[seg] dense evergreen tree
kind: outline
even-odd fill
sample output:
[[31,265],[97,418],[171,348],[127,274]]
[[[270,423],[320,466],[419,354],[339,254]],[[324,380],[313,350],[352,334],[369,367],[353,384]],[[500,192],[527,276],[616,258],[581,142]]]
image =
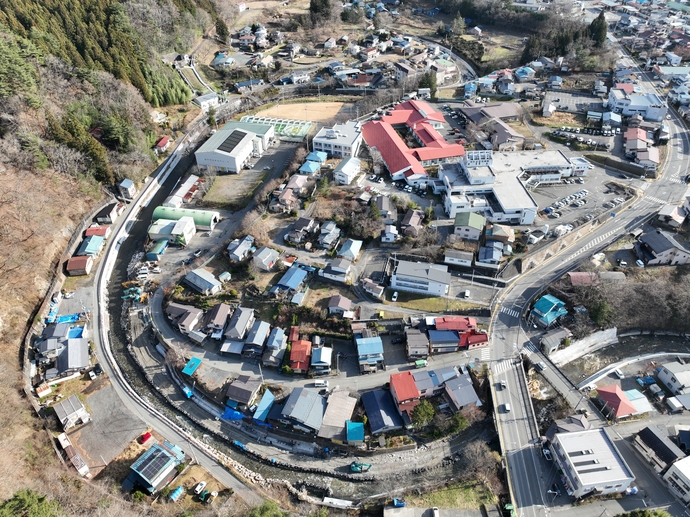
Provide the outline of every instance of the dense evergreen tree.
[[591,36],[595,43],[595,46],[599,48],[602,47],[606,40],[607,36],[607,25],[606,20],[604,16],[604,11],[602,10],[597,17],[591,23],[589,27],[589,32]]
[[425,72],[422,76],[419,82],[419,88],[430,88],[430,94],[432,99],[436,99],[437,87],[437,80],[435,72]]
[[225,22],[220,18],[218,18],[215,25],[217,37],[224,42],[226,42],[230,34],[229,30]]

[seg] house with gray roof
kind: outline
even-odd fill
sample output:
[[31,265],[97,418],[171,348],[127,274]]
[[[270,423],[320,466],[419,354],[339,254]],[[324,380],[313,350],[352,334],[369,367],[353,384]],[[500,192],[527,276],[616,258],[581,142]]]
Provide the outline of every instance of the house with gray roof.
[[373,435],[395,430],[402,429],[403,425],[402,419],[392,398],[390,390],[384,390],[380,389],[369,391],[363,393],[361,399],[367,415],[370,428]]
[[547,431],[545,437],[546,435],[547,440],[552,441],[554,437],[557,433],[561,433],[585,431],[590,429],[591,425],[586,416],[582,414],[572,415],[564,419],[555,420]]
[[271,271],[277,260],[280,254],[275,250],[264,246],[258,250],[254,255],[252,259],[254,266],[258,269],[262,271]]
[[470,377],[462,375],[446,382],[444,388],[454,410],[458,411],[467,406],[474,405],[478,407],[483,406],[475,390]]
[[258,357],[262,355],[264,346],[270,330],[270,324],[264,321],[257,320],[253,324],[251,329],[247,337],[243,348],[242,355],[248,357]]
[[678,242],[670,233],[658,229],[654,231],[647,232],[638,237],[638,253],[642,256],[642,260],[648,265],[683,265],[690,262],[690,251]]
[[311,367],[314,375],[328,375],[331,369],[333,348],[328,347],[312,348]]
[[80,423],[88,423],[91,419],[90,415],[82,403],[76,395],[72,395],[66,399],[61,401],[53,406],[53,409],[64,430],[67,430]]
[[249,406],[253,403],[262,384],[260,378],[252,378],[246,375],[239,376],[239,377],[231,383],[226,392],[226,395],[230,401]]
[[255,321],[254,309],[250,308],[238,307],[235,311],[229,323],[224,335],[227,340],[243,340],[254,323]]
[[665,426],[648,426],[637,433],[633,440],[633,444],[638,451],[653,467],[657,473],[663,473],[676,461],[686,457],[685,453],[669,438],[668,432]]
[[379,195],[374,200],[381,216],[382,223],[395,225],[397,222],[398,212],[397,214],[397,209],[391,198],[387,196]]
[[344,241],[344,242],[337,256],[354,262],[359,255],[363,242],[359,240],[348,239]]
[[61,350],[57,358],[57,364],[56,366],[59,376],[67,375],[84,370],[90,366],[89,353],[89,349],[88,338],[79,338],[67,339],[65,343],[65,347]]
[[281,414],[283,418],[291,422],[294,428],[310,433],[317,433],[321,427],[326,407],[326,400],[316,391],[303,388],[295,388],[286,401]]
[[416,386],[420,393],[421,397],[430,397],[435,396],[444,391],[445,383],[459,376],[459,372],[456,366],[450,366],[431,370],[424,369],[411,372]]
[[391,289],[427,294],[434,296],[443,296],[448,294],[451,281],[451,275],[448,271],[448,266],[444,265],[399,260],[391,278]]
[[228,244],[227,250],[230,260],[235,261],[242,261],[248,257],[254,244],[254,236],[248,235],[240,239],[235,239]]
[[319,234],[318,241],[319,247],[325,249],[330,250],[336,247],[340,239],[341,231],[334,221],[326,221],[321,227],[320,236]]
[[427,358],[429,355],[429,340],[426,335],[426,334],[415,328],[409,328],[405,330],[407,346],[407,355],[409,359],[414,360],[422,358]]
[[184,282],[199,293],[205,296],[214,295],[221,291],[222,283],[209,271],[203,268],[199,268],[189,272],[184,278]]

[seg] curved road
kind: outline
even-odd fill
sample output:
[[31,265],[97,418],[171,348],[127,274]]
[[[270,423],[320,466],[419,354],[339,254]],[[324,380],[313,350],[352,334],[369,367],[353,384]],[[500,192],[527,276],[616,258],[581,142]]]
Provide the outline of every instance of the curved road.
[[[522,316],[527,310],[531,300],[543,287],[598,251],[607,247],[613,240],[638,227],[657,212],[664,203],[679,203],[687,189],[680,179],[690,167],[690,141],[682,123],[673,112],[672,119],[667,121],[673,136],[669,142],[667,158],[662,167],[663,175],[653,182],[633,181],[643,195],[638,201],[589,234],[539,266],[523,274],[505,291],[498,305],[494,307],[492,319],[492,382],[506,381],[508,389],[496,391],[495,405],[515,500],[513,502],[523,516],[547,516],[546,491],[550,488],[545,461],[541,458],[540,446],[534,446],[539,437],[534,430],[531,399],[525,392],[517,370],[522,368],[516,360],[520,352],[526,355],[535,355],[534,361],[546,360],[531,343],[522,322]],[[560,388],[574,407],[582,402],[581,394],[559,373],[550,368],[542,374],[552,383]],[[511,413],[504,413],[503,406],[507,401],[512,407]]]

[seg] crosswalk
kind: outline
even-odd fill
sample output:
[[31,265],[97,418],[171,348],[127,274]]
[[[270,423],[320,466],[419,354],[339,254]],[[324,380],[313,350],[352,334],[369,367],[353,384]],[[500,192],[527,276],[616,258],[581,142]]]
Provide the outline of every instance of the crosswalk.
[[502,306],[499,312],[503,313],[515,318],[519,318],[520,314],[519,310],[512,309],[505,306]]
[[489,346],[488,348],[488,346],[481,349],[480,358],[481,362],[485,362],[490,360],[490,355],[491,351]]
[[648,202],[654,204],[666,204],[670,201],[658,198],[651,196],[644,196],[643,201]]
[[679,173],[675,173],[677,174],[673,174],[669,179],[670,183],[681,184],[683,185],[687,183],[679,176]]
[[514,363],[512,359],[505,359],[493,364],[492,369],[494,375],[497,375],[507,371],[514,367]]
[[620,226],[594,239],[568,257],[567,257],[566,261],[572,260],[593,247],[605,241],[618,232],[624,227]]
[[530,341],[530,342],[526,343],[523,348],[523,353],[528,356],[532,355],[532,353],[536,353],[538,352],[538,348],[537,347],[534,343]]

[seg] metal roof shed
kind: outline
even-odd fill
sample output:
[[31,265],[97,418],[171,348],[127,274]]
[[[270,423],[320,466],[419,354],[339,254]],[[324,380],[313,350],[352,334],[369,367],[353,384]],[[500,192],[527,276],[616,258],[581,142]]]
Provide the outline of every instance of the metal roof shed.
[[298,288],[307,276],[307,272],[300,268],[294,266],[288,269],[288,270],[279,281],[277,285],[283,289],[292,290],[297,290]]
[[220,220],[220,214],[215,211],[202,210],[159,206],[154,211],[152,218],[153,221],[160,219],[178,220],[185,216],[192,217],[198,230],[213,230],[215,226]]
[[305,428],[308,432],[318,432],[321,427],[326,406],[326,400],[315,391],[302,388],[296,388],[292,392],[286,402],[281,415],[303,425],[298,425],[297,427]]

